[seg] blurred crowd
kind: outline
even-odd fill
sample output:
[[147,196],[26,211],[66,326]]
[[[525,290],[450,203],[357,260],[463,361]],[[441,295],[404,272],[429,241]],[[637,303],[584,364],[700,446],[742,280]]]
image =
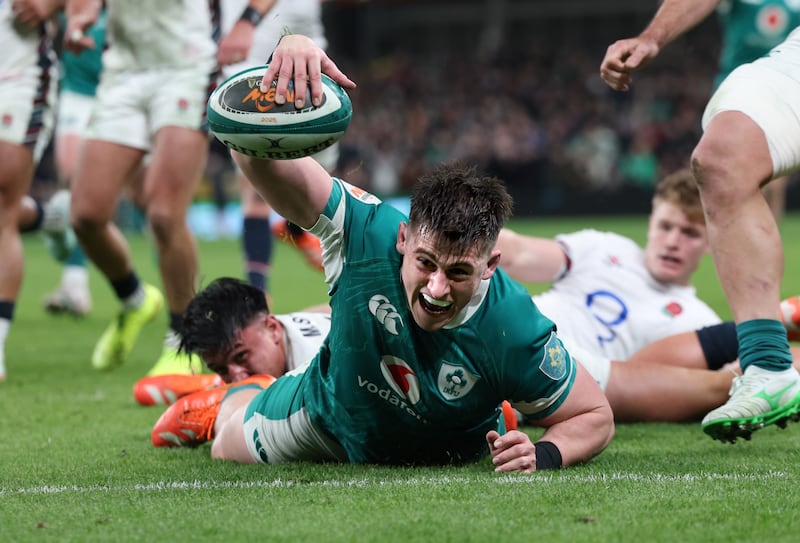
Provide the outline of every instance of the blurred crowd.
[[340,168],[351,179],[382,195],[406,193],[422,171],[441,161],[462,159],[481,164],[486,170],[503,178],[516,193],[538,199],[540,207],[558,206],[568,192],[636,186],[647,192],[661,176],[686,165],[692,148],[700,136],[700,120],[716,68],[718,34],[702,31],[690,34],[637,81],[629,93],[615,93],[601,82],[598,65],[609,42],[601,38],[568,44],[534,31],[525,47],[510,46],[481,61],[455,48],[435,55],[413,55],[404,50],[393,51],[364,63],[335,58],[360,86],[352,94],[355,111],[351,127],[344,138]]

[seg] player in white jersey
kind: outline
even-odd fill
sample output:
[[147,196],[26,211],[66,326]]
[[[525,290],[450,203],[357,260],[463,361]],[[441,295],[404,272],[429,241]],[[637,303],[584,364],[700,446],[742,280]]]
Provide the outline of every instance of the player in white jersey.
[[[282,35],[287,32],[303,34],[312,38],[323,50],[327,45],[322,20],[320,0],[228,0],[222,6],[222,25],[223,36],[220,41],[217,58],[222,68],[222,77],[227,78],[245,69],[265,64],[271,51],[275,48]],[[269,293],[269,279],[272,255],[273,234],[270,228],[271,207],[253,189],[236,167],[238,183],[240,187],[243,219],[242,238],[245,270],[249,283]],[[291,243],[298,248],[313,267],[321,268],[321,259],[318,238],[300,229],[276,222],[273,226],[279,232],[278,237]],[[338,143],[314,156],[331,173],[335,167],[338,156]]]
[[[644,250],[633,240],[615,233],[587,230],[555,236],[571,266],[547,291],[534,296],[534,300],[543,312],[559,324],[559,332],[579,345],[597,350],[611,358],[625,359],[644,346],[661,338],[720,322],[718,315],[704,302],[697,297],[695,288],[690,284],[662,282],[648,268],[648,256],[678,263],[679,257],[668,252],[674,250],[676,254],[681,244],[681,226],[671,222],[664,214],[667,204],[656,204],[651,219],[650,240]],[[702,225],[693,225],[689,227],[695,237],[689,237],[691,257],[683,262],[690,267],[699,263],[692,257],[705,253],[706,236]],[[664,244],[652,240],[656,237],[669,241]]]
[[[704,133],[692,154],[692,166],[697,176],[709,229],[709,240],[718,274],[736,322],[743,376],[726,404],[708,413],[702,422],[703,431],[715,439],[734,442],[739,437],[749,438],[752,432],[768,425],[800,419],[800,375],[792,367],[792,358],[779,310],[784,258],[778,226],[761,190],[766,183],[800,168],[800,29],[795,29],[786,39],[761,58],[738,67],[719,86],[707,105],[702,122]],[[601,77],[614,90],[628,90],[633,72],[649,64],[665,46],[712,13],[721,0],[664,0],[647,27],[637,36],[611,43],[600,66]]]
[[[169,326],[161,356],[149,373],[189,373],[200,367],[200,362],[177,355],[181,317],[193,295],[198,265],[195,241],[186,222],[188,210],[205,166],[208,145],[205,112],[207,97],[216,77],[215,13],[207,1],[183,0],[164,2],[157,0],[136,1],[114,0],[106,1],[108,21],[107,44],[95,107],[86,134],[72,189],[71,223],[85,252],[108,280],[122,307],[96,345],[91,361],[94,368],[105,371],[123,364],[144,324],[154,319],[164,303],[164,297],[156,287],[142,283],[136,273],[127,243],[113,222],[114,209],[129,176],[149,156],[140,199],[153,234],[169,315]],[[95,0],[67,0],[66,46],[74,52],[100,46],[83,33],[99,14],[101,2]]]
[[526,236],[507,230],[502,231],[497,244],[503,255],[501,266],[515,279],[531,282],[553,282],[550,289],[533,297],[538,307],[558,325],[560,334],[573,344],[589,351],[602,354],[610,359],[625,360],[647,344],[659,339],[721,322],[717,314],[696,295],[691,279],[707,249],[707,234],[698,191],[691,171],[687,169],[666,176],[656,186],[648,224],[647,243],[643,249],[631,239],[614,233],[585,230],[548,239]]
[[[190,375],[169,374],[143,377],[134,386],[134,398],[142,405],[168,405],[187,394],[227,383],[238,382],[255,375],[269,374],[276,377],[307,365],[319,350],[330,329],[330,312],[298,312],[275,315],[270,313],[266,300],[259,289],[234,278],[220,278],[213,281],[196,296],[188,306],[184,321],[184,329],[192,331],[188,338],[184,337],[182,347],[186,352],[198,355],[213,373]],[[255,331],[231,346],[222,346],[213,341],[219,336],[210,328],[217,325],[206,317],[217,309],[210,301],[224,299],[228,305],[248,304],[247,314],[258,314],[258,319],[250,329]]]
[[19,230],[26,222],[21,202],[30,187],[35,167],[49,140],[52,128],[53,110],[57,80],[52,70],[55,58],[52,49],[52,16],[63,4],[58,0],[35,2],[20,0],[0,0],[0,42],[4,50],[0,58],[0,166],[0,272],[0,381],[5,379],[5,345],[23,278],[23,250]]

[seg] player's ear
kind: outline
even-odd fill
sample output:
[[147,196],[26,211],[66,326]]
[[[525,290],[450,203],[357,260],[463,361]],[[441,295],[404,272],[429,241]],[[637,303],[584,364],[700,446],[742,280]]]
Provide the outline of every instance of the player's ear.
[[489,259],[487,263],[487,267],[481,277],[482,280],[488,279],[494,274],[500,261],[501,254],[499,250],[493,249],[490,255]]
[[282,341],[283,335],[283,328],[280,322],[275,315],[271,314],[267,314],[263,316],[263,321],[264,327],[267,332],[269,336],[273,341],[278,342]]
[[401,222],[398,228],[398,231],[396,245],[396,249],[401,255],[405,255],[405,245],[407,240],[408,232],[408,224],[404,222]]

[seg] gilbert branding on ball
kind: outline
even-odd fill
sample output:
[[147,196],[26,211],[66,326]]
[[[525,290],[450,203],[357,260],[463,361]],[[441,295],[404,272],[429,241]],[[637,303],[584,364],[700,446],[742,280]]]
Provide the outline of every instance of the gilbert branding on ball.
[[320,152],[340,139],[348,127],[352,116],[352,104],[346,92],[335,82],[323,74],[322,79],[323,94],[321,103],[317,108],[311,104],[310,87],[307,91],[305,106],[299,109],[294,106],[294,88],[291,82],[287,91],[286,102],[281,105],[274,102],[276,81],[272,83],[266,94],[260,91],[259,86],[267,65],[248,69],[232,76],[219,85],[209,98],[207,109],[209,128],[220,141],[228,147],[242,154],[260,158],[281,160],[299,158]]

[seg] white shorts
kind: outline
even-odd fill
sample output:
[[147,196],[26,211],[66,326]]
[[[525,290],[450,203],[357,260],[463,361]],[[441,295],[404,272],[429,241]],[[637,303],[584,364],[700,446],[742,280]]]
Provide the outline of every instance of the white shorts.
[[258,462],[275,464],[296,461],[331,461],[346,462],[348,457],[341,445],[314,426],[302,402],[301,386],[303,373],[308,367],[304,366],[284,375],[253,398],[248,405],[243,425],[247,448],[254,460]]
[[567,338],[563,336],[559,336],[562,342],[573,359],[577,360],[589,373],[598,384],[603,392],[607,388],[610,373],[611,360],[605,356],[580,347],[574,344]]
[[713,117],[722,111],[739,111],[751,118],[764,132],[772,160],[774,177],[780,177],[800,167],[800,90],[800,28],[794,30],[784,42],[773,49],[770,54],[751,63],[739,66],[725,79],[709,101],[702,118],[703,130],[707,127]]
[[86,138],[107,141],[146,151],[150,150],[154,135],[164,126],[177,126],[203,131],[207,131],[205,114],[207,101],[213,75],[204,69],[181,70],[169,69],[159,69],[146,72],[103,72],[98,88],[95,107],[86,132]]
[[55,129],[57,137],[72,135],[82,137],[90,119],[95,102],[95,97],[82,94],[66,90],[60,93],[58,97],[58,109],[56,125]]
[[4,77],[0,73],[0,140],[32,148],[35,164],[39,161],[52,135],[54,120],[53,106],[56,96],[56,84],[51,77],[40,78],[35,71],[29,70]]

